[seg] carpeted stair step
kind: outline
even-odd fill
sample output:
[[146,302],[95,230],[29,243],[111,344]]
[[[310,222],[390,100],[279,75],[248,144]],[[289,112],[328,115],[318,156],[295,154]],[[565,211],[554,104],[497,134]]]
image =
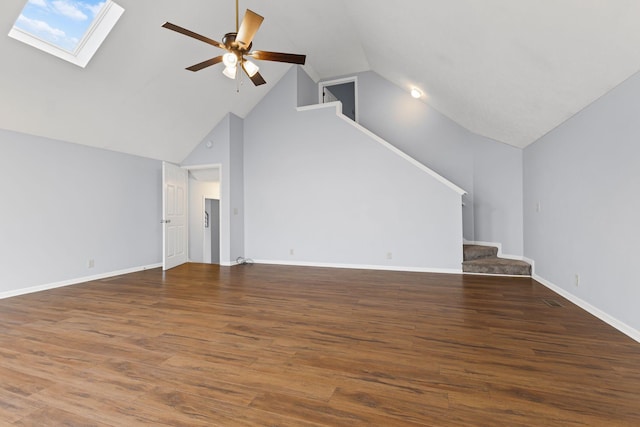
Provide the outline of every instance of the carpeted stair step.
[[494,258],[482,258],[463,262],[463,272],[493,274],[531,276],[531,265],[524,261],[492,257]]
[[463,259],[462,268],[463,272],[502,275],[516,275],[531,276],[531,265],[524,261],[500,258],[497,257],[498,249],[497,247],[481,245],[463,245]]
[[483,258],[497,257],[498,248],[493,246],[477,245],[465,244],[467,245],[463,245],[463,260],[466,261]]

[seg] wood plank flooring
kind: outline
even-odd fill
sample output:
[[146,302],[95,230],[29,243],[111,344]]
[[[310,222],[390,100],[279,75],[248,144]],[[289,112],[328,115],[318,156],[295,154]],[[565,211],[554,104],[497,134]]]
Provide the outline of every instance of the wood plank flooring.
[[[568,426],[640,426],[640,345],[528,278],[509,278],[254,265],[231,267],[188,264],[169,271],[152,270],[84,284],[0,300],[0,426]],[[550,307],[542,299],[556,299],[563,307]]]

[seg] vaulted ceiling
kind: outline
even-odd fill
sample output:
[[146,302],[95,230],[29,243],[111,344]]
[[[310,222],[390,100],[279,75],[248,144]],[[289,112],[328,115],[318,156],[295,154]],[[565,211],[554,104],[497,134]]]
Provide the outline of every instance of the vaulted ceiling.
[[[640,3],[636,0],[406,0],[402,1],[362,0],[240,0],[241,13],[248,7],[266,18],[255,39],[253,48],[307,54],[306,70],[316,81],[371,70],[403,88],[420,87],[425,94],[424,101],[472,132],[521,148],[531,143],[640,70]],[[193,74],[183,68],[220,54],[218,49],[160,27],[167,20],[217,40],[235,27],[234,0],[116,0],[126,12],[85,70],[4,36],[0,37],[0,128],[176,162],[180,162],[229,111],[244,118],[290,67],[280,63],[260,62],[261,72],[268,84],[255,88],[246,78],[238,93],[234,82],[224,77],[218,65]],[[7,35],[26,0],[5,0],[0,3],[0,33]]]

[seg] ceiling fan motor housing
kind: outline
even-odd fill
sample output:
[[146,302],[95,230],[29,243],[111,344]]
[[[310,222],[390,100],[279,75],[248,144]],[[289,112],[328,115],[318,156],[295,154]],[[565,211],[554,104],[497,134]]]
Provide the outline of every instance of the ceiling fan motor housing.
[[228,50],[233,51],[238,51],[243,54],[251,49],[252,45],[252,42],[247,46],[242,45],[236,41],[237,33],[235,32],[229,32],[231,33],[226,33],[222,40],[223,43]]

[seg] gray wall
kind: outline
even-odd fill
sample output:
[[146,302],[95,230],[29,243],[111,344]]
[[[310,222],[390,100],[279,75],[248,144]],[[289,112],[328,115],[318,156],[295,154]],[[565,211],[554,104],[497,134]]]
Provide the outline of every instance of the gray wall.
[[[0,293],[70,281],[81,278],[161,263],[162,251],[161,162],[123,154],[7,131],[0,130],[0,193],[2,197],[0,258],[3,262],[0,271]],[[95,259],[95,268],[88,268],[88,259]]]
[[337,116],[334,108],[296,112],[297,69],[292,68],[245,120],[245,205],[246,253],[248,257],[266,261],[299,262],[445,269],[460,270],[462,240],[460,195],[390,151]]
[[308,75],[301,67],[296,67],[298,79],[297,100],[297,106],[305,106],[309,105],[318,104],[319,101],[318,96],[318,86]]
[[473,134],[419,100],[411,98],[408,92],[392,84],[373,72],[358,73],[359,123],[411,156],[440,174],[468,192],[464,199],[465,204],[463,211],[465,239],[470,240],[501,243],[505,254],[523,255],[522,192],[522,150]]
[[240,118],[230,113],[229,118],[230,158],[229,156],[230,170],[230,205],[231,209],[230,224],[230,245],[231,259],[234,260],[240,257],[244,257],[245,248],[244,219],[244,205],[245,201],[244,192],[244,121]]
[[210,215],[210,222],[209,226],[211,243],[211,258],[207,261],[216,264],[220,264],[220,201],[213,199],[207,199],[207,204]]
[[[634,76],[538,141],[524,150],[524,218],[525,256],[534,260],[537,275],[640,332],[640,290],[635,249],[640,231],[640,199],[637,195],[640,187],[640,119],[640,74]],[[575,285],[575,274],[580,275],[579,286]],[[539,202],[540,212],[535,210]]]

